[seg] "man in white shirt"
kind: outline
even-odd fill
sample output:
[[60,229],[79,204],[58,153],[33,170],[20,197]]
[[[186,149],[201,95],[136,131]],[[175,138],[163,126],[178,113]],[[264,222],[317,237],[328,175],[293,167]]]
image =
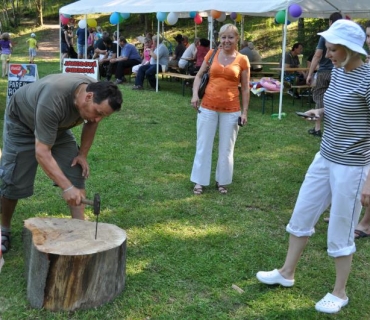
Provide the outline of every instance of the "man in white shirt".
[[179,68],[181,69],[185,69],[189,63],[189,61],[191,61],[195,60],[196,55],[197,51],[197,47],[199,46],[200,40],[198,37],[196,37],[191,45],[190,44],[186,50],[185,50],[178,63]]

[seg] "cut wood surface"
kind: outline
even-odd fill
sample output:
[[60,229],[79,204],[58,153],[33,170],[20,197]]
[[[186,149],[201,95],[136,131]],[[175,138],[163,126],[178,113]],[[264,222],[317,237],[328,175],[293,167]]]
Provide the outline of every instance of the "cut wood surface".
[[124,289],[125,275],[126,235],[125,231],[114,225],[103,223],[98,223],[98,232],[97,237],[95,241],[95,222],[72,219],[42,218],[32,218],[24,221],[24,240],[27,287],[27,297],[32,307],[43,308],[54,311],[64,310],[69,311],[95,307],[112,300]]

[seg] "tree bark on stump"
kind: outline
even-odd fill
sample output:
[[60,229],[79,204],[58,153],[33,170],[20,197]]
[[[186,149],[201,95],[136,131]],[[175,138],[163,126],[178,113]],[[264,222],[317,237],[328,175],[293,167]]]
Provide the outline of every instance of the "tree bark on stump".
[[53,311],[71,311],[96,307],[110,301],[123,291],[125,283],[126,255],[126,232],[114,225],[103,223],[98,224],[97,238],[95,241],[95,222],[72,219],[44,218],[31,218],[24,221],[23,237],[25,256],[27,287],[27,297],[32,307],[37,308],[43,308]]

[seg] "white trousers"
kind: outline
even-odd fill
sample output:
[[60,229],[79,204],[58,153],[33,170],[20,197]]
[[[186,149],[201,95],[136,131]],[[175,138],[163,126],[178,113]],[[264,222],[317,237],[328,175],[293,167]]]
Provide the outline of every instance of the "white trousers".
[[350,255],[356,251],[354,239],[354,230],[358,222],[362,207],[360,202],[362,189],[368,173],[370,165],[364,166],[348,166],[337,164],[327,160],[317,153],[306,174],[305,179],[301,187],[293,213],[289,223],[286,228],[288,232],[298,237],[307,236],[311,236],[315,231],[314,227],[323,212],[331,205],[327,239],[328,255],[332,257],[337,257]]
[[195,183],[205,186],[210,185],[210,180],[212,161],[212,152],[215,135],[218,127],[219,133],[218,159],[215,176],[216,181],[221,185],[227,185],[232,182],[234,159],[234,148],[238,130],[238,118],[240,115],[240,111],[231,113],[216,112],[211,110],[200,107],[197,119],[197,138],[196,151],[190,180]]

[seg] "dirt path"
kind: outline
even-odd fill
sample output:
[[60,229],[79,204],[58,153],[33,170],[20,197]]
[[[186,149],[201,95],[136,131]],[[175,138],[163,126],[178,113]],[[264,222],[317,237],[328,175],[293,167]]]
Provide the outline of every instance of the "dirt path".
[[58,24],[45,24],[42,29],[45,29],[45,34],[42,39],[38,39],[39,44],[39,48],[37,52],[38,57],[44,59],[42,60],[54,59],[59,52],[60,48],[59,41],[59,31],[60,29]]

